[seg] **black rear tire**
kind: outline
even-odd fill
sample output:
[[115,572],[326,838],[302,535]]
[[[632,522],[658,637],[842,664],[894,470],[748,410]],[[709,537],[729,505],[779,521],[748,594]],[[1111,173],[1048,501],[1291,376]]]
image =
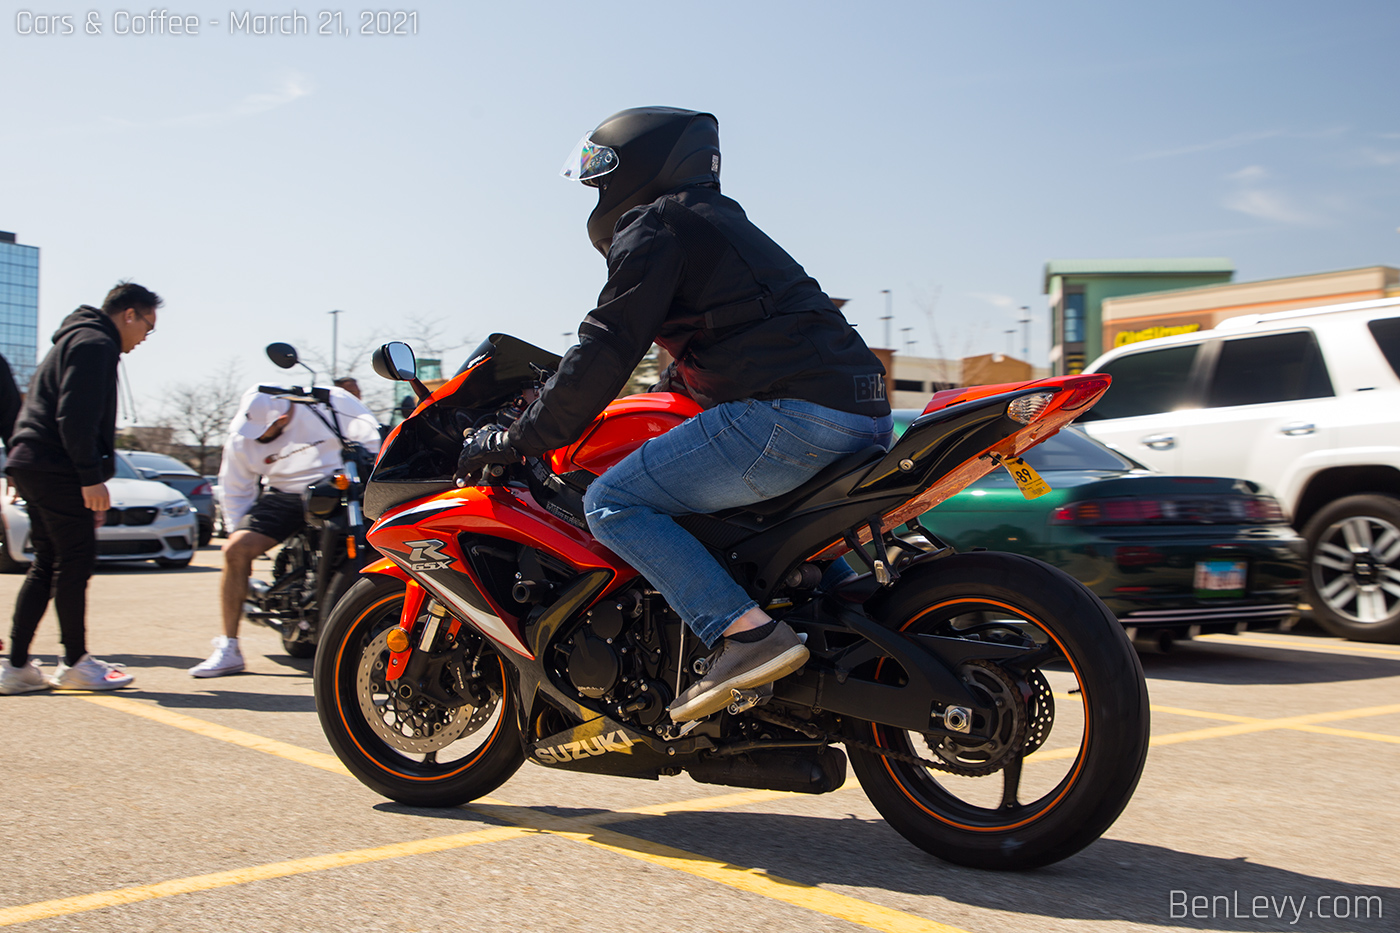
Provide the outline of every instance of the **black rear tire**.
[[[381,708],[382,702],[367,684],[387,656],[377,642],[388,628],[398,625],[405,591],[404,583],[388,576],[361,577],[335,606],[323,630],[314,668],[315,698],[323,730],[336,755],[362,783],[386,797],[412,806],[437,807],[457,806],[487,794],[509,779],[525,760],[516,717],[515,704],[505,663],[487,642],[480,665],[492,675],[494,707],[486,721],[466,729],[452,743],[425,753],[395,747],[386,739],[384,723],[373,723],[365,711]],[[413,735],[394,736],[402,747],[422,742]],[[439,750],[451,760],[438,762]]]
[[282,642],[284,650],[291,658],[304,660],[314,658],[317,648],[316,643],[307,641],[290,639],[283,635]]
[[1303,532],[1309,550],[1306,596],[1318,624],[1332,635],[1364,642],[1400,643],[1400,500],[1387,495],[1367,494],[1344,497],[1327,504],[1310,519]]
[[[1017,686],[1025,698],[1028,684],[1041,683],[1046,694],[1059,698],[1059,710],[1049,696],[1037,701],[1050,708],[1050,725],[1035,717],[1035,706],[1027,699],[1025,718],[1032,721],[1023,744],[1007,739],[1007,766],[987,776],[955,775],[848,746],[852,766],[870,800],[893,827],[913,843],[947,862],[984,869],[1029,869],[1068,857],[1096,840],[1116,820],[1135,790],[1147,753],[1150,721],[1147,692],[1140,662],[1118,621],[1096,596],[1062,571],[1023,555],[973,551],[911,569],[890,594],[869,608],[873,615],[892,629],[954,637],[989,637],[969,631],[988,632],[989,619],[1007,620],[1000,637],[1026,637],[1039,645],[1045,656]],[[932,759],[938,739],[859,721],[847,724],[849,736],[891,751]],[[1036,756],[1025,754],[1036,721],[1044,733],[1033,745],[1052,744]],[[1028,780],[1038,796],[1033,802],[1019,802]],[[1009,668],[1000,668],[1009,686],[1017,679]]]

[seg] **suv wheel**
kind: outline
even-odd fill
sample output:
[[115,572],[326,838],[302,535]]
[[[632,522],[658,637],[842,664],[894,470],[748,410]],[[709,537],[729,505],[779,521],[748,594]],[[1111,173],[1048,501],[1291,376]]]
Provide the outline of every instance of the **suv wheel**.
[[1308,544],[1309,562],[1306,590],[1316,621],[1330,633],[1350,639],[1373,642],[1400,643],[1400,501],[1387,495],[1353,495],[1329,503],[1311,518],[1303,532]]

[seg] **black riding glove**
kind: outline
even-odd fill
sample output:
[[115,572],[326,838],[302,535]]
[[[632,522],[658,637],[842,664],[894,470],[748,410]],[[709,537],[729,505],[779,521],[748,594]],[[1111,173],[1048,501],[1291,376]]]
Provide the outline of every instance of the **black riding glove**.
[[506,434],[506,428],[499,425],[487,425],[468,436],[460,453],[454,478],[458,487],[467,485],[470,477],[477,473],[486,465],[516,463],[523,458],[512,446]]

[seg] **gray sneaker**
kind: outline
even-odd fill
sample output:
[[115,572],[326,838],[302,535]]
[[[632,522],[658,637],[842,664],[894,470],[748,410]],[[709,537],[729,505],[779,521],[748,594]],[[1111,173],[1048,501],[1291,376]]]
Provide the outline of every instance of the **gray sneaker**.
[[708,671],[680,695],[668,708],[674,722],[695,720],[718,712],[730,704],[733,690],[753,689],[773,682],[801,668],[809,656],[808,650],[793,630],[784,622],[779,622],[774,631],[759,642],[746,643],[727,638],[723,639],[719,650],[711,656]]

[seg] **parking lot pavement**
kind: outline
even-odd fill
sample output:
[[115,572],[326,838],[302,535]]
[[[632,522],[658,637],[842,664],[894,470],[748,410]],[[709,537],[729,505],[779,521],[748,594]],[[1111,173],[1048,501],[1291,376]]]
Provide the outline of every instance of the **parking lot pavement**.
[[[0,895],[0,925],[31,931],[214,931],[614,930],[992,931],[1127,930],[1392,930],[1400,928],[1400,841],[1394,812],[1400,784],[1400,648],[1297,635],[1214,636],[1144,660],[1153,706],[1153,746],[1137,795],[1105,838],[1070,860],[1031,873],[995,874],[950,866],[917,851],[881,821],[853,780],[834,794],[816,797],[700,785],[683,777],[650,782],[556,772],[528,764],[489,799],[445,812],[410,808],[382,799],[349,777],[330,754],[315,717],[309,663],[288,659],[268,629],[245,627],[246,674],[207,681],[187,676],[217,632],[218,551],[208,548],[184,571],[103,567],[90,586],[89,644],[96,655],[129,665],[137,681],[117,694],[50,693],[0,698],[6,753],[1,768],[0,823],[7,827]],[[52,617],[42,627],[35,651],[50,668],[58,645]],[[0,577],[0,602],[11,605],[20,577]]]

